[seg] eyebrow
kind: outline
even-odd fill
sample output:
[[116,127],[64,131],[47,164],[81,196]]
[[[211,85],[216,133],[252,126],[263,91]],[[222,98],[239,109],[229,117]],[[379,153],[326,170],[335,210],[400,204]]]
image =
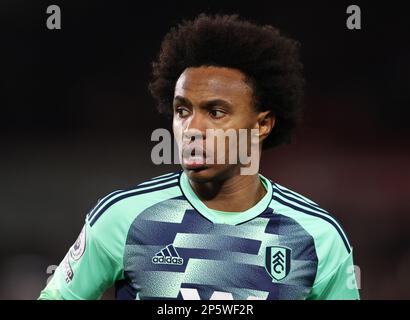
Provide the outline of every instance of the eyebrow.
[[[200,107],[203,108],[208,109],[216,105],[219,105],[224,106],[228,108],[232,108],[232,104],[227,101],[222,99],[214,99],[212,100],[205,101],[201,103],[200,102]],[[175,96],[174,101],[175,102],[173,103],[178,102],[182,103],[189,107],[192,107],[192,103],[187,99],[181,96]]]
[[175,96],[174,99],[173,104],[175,104],[177,102],[187,105],[188,107],[192,107],[192,103],[187,99],[181,96]]

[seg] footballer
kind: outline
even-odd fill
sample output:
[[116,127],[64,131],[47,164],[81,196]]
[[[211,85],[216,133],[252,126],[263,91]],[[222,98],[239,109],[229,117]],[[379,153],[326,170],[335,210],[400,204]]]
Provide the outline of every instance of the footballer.
[[[304,82],[299,54],[299,43],[283,34],[272,26],[254,24],[235,15],[210,15],[202,14],[192,21],[185,21],[170,30],[163,40],[159,54],[153,65],[153,73],[149,88],[161,112],[171,115],[174,135],[182,154],[181,171],[158,176],[129,189],[115,191],[102,198],[86,216],[84,226],[78,238],[56,270],[52,279],[40,294],[39,299],[99,299],[107,289],[115,285],[116,299],[244,299],[359,299],[357,284],[354,279],[352,249],[344,231],[335,219],[316,203],[258,173],[245,174],[240,170],[247,166],[239,161],[211,163],[205,161],[213,152],[211,140],[206,134],[208,129],[235,130],[257,130],[257,146],[260,151],[289,142],[300,117]],[[193,130],[202,134],[201,145],[188,133]],[[199,154],[186,151],[194,145],[200,150]],[[225,144],[224,152],[230,153],[230,145]]]

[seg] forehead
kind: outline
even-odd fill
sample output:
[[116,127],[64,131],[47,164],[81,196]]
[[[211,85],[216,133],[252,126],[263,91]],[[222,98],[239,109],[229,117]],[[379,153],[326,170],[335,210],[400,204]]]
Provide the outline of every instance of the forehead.
[[210,66],[206,66],[202,67],[188,68],[180,75],[175,87],[175,96],[179,95],[185,97],[194,99],[209,98],[220,98],[231,99],[239,98],[243,99],[245,95],[250,97],[252,92],[250,86],[247,84],[245,75],[240,71],[236,69]]

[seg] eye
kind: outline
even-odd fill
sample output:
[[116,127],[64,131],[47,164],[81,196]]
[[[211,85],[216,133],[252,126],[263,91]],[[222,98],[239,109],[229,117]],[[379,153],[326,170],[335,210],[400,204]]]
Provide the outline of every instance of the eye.
[[219,119],[225,116],[227,114],[224,111],[215,109],[216,110],[211,110],[210,113],[211,117],[217,119]]
[[188,116],[189,114],[189,110],[187,108],[183,107],[177,107],[176,109],[175,107],[175,112],[179,117],[183,118]]

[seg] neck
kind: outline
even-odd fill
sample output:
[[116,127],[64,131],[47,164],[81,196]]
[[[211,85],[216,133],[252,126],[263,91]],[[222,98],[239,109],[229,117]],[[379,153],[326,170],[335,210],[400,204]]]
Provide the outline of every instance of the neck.
[[258,203],[267,192],[261,182],[258,174],[252,175],[243,175],[237,174],[224,180],[201,183],[190,180],[192,188],[198,197],[208,208],[221,211],[234,212],[240,212],[245,211]]

